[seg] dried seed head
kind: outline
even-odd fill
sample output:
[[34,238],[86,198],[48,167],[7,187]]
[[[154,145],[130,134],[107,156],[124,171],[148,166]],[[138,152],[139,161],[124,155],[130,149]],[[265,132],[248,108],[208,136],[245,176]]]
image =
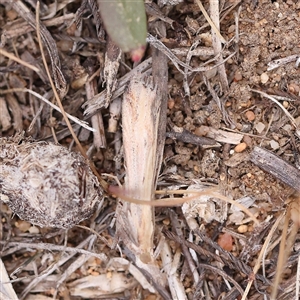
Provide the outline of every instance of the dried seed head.
[[0,138],[0,199],[4,202],[22,219],[42,227],[46,227],[69,228],[91,216],[94,210],[95,204],[99,201],[102,196],[102,191],[96,178],[93,174],[84,158],[80,155],[69,151],[62,146],[44,142],[35,142],[27,138],[22,140],[21,136],[13,138]]

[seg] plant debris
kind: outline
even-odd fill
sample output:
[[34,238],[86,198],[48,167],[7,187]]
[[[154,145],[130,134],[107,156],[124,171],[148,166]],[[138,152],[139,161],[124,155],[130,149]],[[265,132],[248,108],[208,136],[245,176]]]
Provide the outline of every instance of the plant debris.
[[[300,294],[299,178],[300,162],[300,51],[299,0],[260,1],[170,0],[146,1],[147,37],[133,46],[137,53],[124,53],[119,47],[125,44],[128,51],[135,36],[122,36],[121,44],[109,39],[105,30],[108,21],[102,20],[97,0],[44,1],[36,6],[36,1],[0,0],[0,186],[1,204],[0,243],[1,247],[0,290],[4,299],[95,299],[232,299],[251,300],[260,299],[285,300],[298,299]],[[134,95],[138,110],[128,109]]]
[[100,202],[102,194],[97,178],[93,174],[84,158],[79,154],[69,151],[64,147],[50,143],[40,142],[36,142],[19,136],[12,138],[0,138],[0,157],[1,163],[0,186],[0,199],[10,207],[14,213],[22,219],[42,227],[70,228],[91,216],[95,210],[96,204]]

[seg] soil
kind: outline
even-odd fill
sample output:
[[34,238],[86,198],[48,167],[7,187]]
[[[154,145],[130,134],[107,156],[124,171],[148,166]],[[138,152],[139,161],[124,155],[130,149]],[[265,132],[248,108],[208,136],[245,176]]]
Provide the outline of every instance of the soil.
[[[155,248],[159,253],[159,244],[162,238],[167,240],[173,257],[173,271],[180,280],[186,299],[242,299],[249,281],[254,280],[246,299],[270,299],[277,266],[284,256],[287,268],[278,270],[283,274],[276,299],[296,299],[297,263],[299,274],[300,236],[299,196],[296,186],[287,185],[289,178],[285,180],[258,167],[251,155],[255,145],[267,150],[294,167],[294,177],[299,178],[300,158],[300,2],[295,0],[283,0],[235,1],[220,1],[220,33],[227,42],[222,48],[227,84],[222,79],[220,68],[209,68],[203,72],[190,72],[186,79],[170,59],[168,63],[167,133],[162,164],[156,190],[202,189],[208,186],[217,187],[220,193],[245,205],[260,223],[256,226],[252,219],[238,208],[221,200],[201,198],[200,204],[189,202],[180,207],[155,209],[156,229],[154,239]],[[117,200],[107,196],[94,217],[83,222],[84,227],[74,227],[68,230],[38,227],[18,218],[5,204],[1,204],[1,257],[18,296],[23,299],[182,299],[174,297],[170,281],[161,288],[148,289],[137,282],[125,259],[135,266],[135,259],[130,256],[122,243],[117,246],[114,215]],[[68,114],[84,119],[82,104],[87,101],[86,75],[97,74],[96,85],[99,93],[107,87],[103,81],[105,60],[105,36],[101,42],[97,37],[95,21],[88,10],[83,16],[81,30],[72,23],[81,1],[57,2],[63,5],[55,13],[49,2],[45,1],[40,10],[48,22],[47,28],[55,41],[61,62],[61,69],[69,86],[64,96],[63,105]],[[148,30],[166,45],[180,60],[193,68],[216,65],[220,58],[214,59],[211,29],[195,1],[161,1],[151,4],[157,9],[166,26],[166,37],[161,37],[154,30],[154,24],[159,17],[148,12]],[[51,88],[43,67],[36,34],[8,2],[1,0],[0,5],[1,46],[7,51],[37,66],[42,70],[39,75],[0,54],[0,90],[27,87],[52,101]],[[77,150],[60,114],[30,94],[19,92],[4,94],[0,94],[0,135],[10,137],[23,130],[36,140],[54,142],[53,131],[59,143],[73,151]],[[90,156],[99,172],[116,176],[123,182],[125,171],[121,147],[116,145],[122,136],[120,123],[115,133],[107,132],[110,114],[108,108],[101,108],[107,147],[95,149],[93,136],[86,130],[73,125],[85,150],[89,150]],[[116,74],[117,82],[135,66],[128,54],[122,54],[121,63]],[[255,266],[264,244],[270,235],[269,247],[263,263],[255,275]],[[286,226],[288,231],[286,250],[283,254],[279,244]],[[207,56],[204,52],[187,58],[187,52],[198,48],[211,53]],[[149,46],[142,61],[154,54]],[[96,65],[91,73],[87,72],[88,61]],[[191,259],[196,267],[197,278],[191,270]],[[167,269],[158,258],[162,273],[167,273]],[[204,7],[209,12],[209,1],[202,1]],[[115,288],[110,284],[113,277],[118,283]],[[56,20],[57,16],[65,16],[63,23]],[[204,142],[198,138],[209,138],[213,143]],[[99,281],[103,282],[103,290],[98,289]],[[88,228],[97,231],[97,238]],[[270,70],[272,61],[277,67]],[[93,283],[92,277],[97,278],[97,283]],[[26,2],[31,11],[36,11]],[[109,182],[115,181],[107,176]]]

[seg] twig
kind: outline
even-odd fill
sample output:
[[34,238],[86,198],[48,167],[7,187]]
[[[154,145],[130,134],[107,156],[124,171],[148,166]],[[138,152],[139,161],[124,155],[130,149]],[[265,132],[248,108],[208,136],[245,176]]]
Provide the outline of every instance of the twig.
[[[205,18],[210,25],[212,29],[215,33],[220,39],[222,43],[226,43],[226,41],[222,36],[219,31],[219,30],[214,23],[210,18],[202,4],[200,0],[195,0],[195,1],[199,7]],[[217,2],[219,1],[214,1]]]
[[[121,98],[118,98],[111,102],[111,103],[109,107],[109,111],[110,117],[108,123],[108,127],[107,131],[112,133],[116,133],[118,128],[118,125],[121,114],[121,106],[122,108]],[[119,151],[115,152],[118,153]]]
[[223,271],[213,266],[201,263],[197,266],[204,268],[204,269],[208,269],[212,271],[214,273],[216,273],[223,277],[223,279],[225,279],[232,283],[242,296],[243,294],[243,290],[239,284],[232,278]]
[[283,227],[281,238],[280,246],[279,248],[279,252],[276,269],[275,278],[273,283],[272,292],[270,298],[272,300],[276,300],[276,298],[278,291],[279,284],[281,280],[283,274],[282,274],[285,262],[286,262],[286,258],[285,251],[289,252],[289,248],[288,251],[285,246],[285,245],[287,238],[288,230],[288,226],[290,219],[290,211],[289,208],[285,217],[285,221]]
[[[21,299],[24,299],[29,292],[40,282],[42,281],[55,271],[61,266],[74,257],[75,253],[74,252],[68,255],[65,255],[66,249],[66,245],[63,245],[62,248],[59,258],[44,271],[26,286],[27,287],[23,290],[21,295]],[[90,235],[75,248],[73,249],[83,250],[82,248],[88,243],[94,240],[95,240],[95,235]],[[85,256],[90,257],[90,255],[85,254]],[[65,240],[66,244],[67,240]]]
[[[6,40],[9,39],[15,38],[24,34],[29,33],[36,30],[32,26],[28,25],[28,22],[23,22],[20,24],[18,24],[18,27],[12,26],[12,28],[4,29],[3,34],[4,35]],[[59,17],[48,20],[43,21],[42,23],[47,27],[58,25],[59,25],[69,20],[75,19],[74,18],[75,14],[71,13]],[[65,40],[70,40],[73,38],[72,37],[65,35],[59,34],[55,34],[54,37],[59,37],[61,40],[63,35],[64,39]],[[93,42],[95,41],[89,41],[91,40],[95,40],[91,38],[92,39],[88,39],[88,41]],[[96,42],[99,43],[99,41]]]
[[162,281],[157,281],[157,275],[160,275],[160,272],[154,275],[143,269],[137,264],[136,256],[129,248],[125,246],[123,252],[124,250],[124,254],[130,259],[132,263],[134,263],[137,268],[145,277],[148,281],[148,282],[152,284],[152,285],[156,290],[162,297],[162,298],[166,300],[170,300],[171,298],[171,296],[164,286],[165,286],[165,283]]
[[182,243],[180,243],[184,256],[188,263],[189,267],[194,279],[194,284],[197,285],[200,277],[190,252],[187,246],[184,242],[184,236],[179,223],[178,217],[176,214],[173,210],[169,210],[169,214],[172,224],[173,230],[178,237],[178,238],[182,240]]
[[203,75],[204,81],[210,93],[217,105],[222,114],[224,122],[228,125],[232,124],[235,127],[234,123],[226,111],[224,103],[219,97],[217,93],[212,86],[209,80],[204,76]]
[[[150,73],[151,71],[152,58],[148,58],[148,59],[144,61],[139,65],[128,73],[118,80],[118,83],[116,89],[111,98],[111,102],[112,101],[123,94],[131,78],[137,74],[142,73],[146,75]],[[106,89],[100,93],[96,95],[90,100],[83,104],[83,106],[85,109],[84,115],[90,115],[94,114],[97,110],[105,107],[106,103],[106,93],[107,93]]]
[[[151,45],[159,50],[169,58],[180,73],[184,74],[185,71],[180,68],[180,66],[184,68],[190,72],[190,73],[195,72],[202,72],[211,70],[216,67],[222,64],[231,57],[236,54],[234,53],[230,55],[224,60],[222,62],[211,67],[211,66],[206,67],[204,66],[193,68],[180,60],[176,56],[172,51],[168,48],[159,40],[150,34],[148,34],[147,39],[147,43],[148,41]],[[204,63],[207,65],[209,62]]]
[[[273,234],[277,228],[279,224],[284,216],[284,214],[281,214],[273,225],[267,237],[259,254],[259,256],[253,269],[253,275],[255,276],[257,273],[261,265],[261,262],[264,261],[264,258],[266,254],[267,248],[273,236]],[[241,300],[245,300],[246,299],[252,285],[254,281],[254,279],[250,279],[248,283],[244,292]]]
[[8,300],[11,299],[15,300],[18,299],[18,298],[15,292],[11,283],[4,264],[0,258],[0,298],[4,300]]
[[300,192],[300,171],[274,154],[271,152],[259,147],[255,147],[252,152],[250,156],[250,160],[255,164],[267,172],[271,174],[276,178],[280,180],[294,189]]
[[299,60],[300,56],[300,54],[294,54],[296,55],[291,55],[283,58],[274,60],[268,63],[268,66],[267,71],[270,71],[290,62]]
[[[6,94],[16,92],[27,92],[33,95],[39,99],[43,101],[56,110],[61,113],[62,113],[62,111],[59,107],[52,103],[48,100],[39,94],[29,89],[25,88],[13,88],[15,89],[1,90],[0,89],[0,94]],[[68,118],[81,126],[93,132],[95,131],[95,129],[87,125],[88,123],[77,118],[67,113],[65,113]]]
[[0,49],[0,56],[1,54],[9,58],[10,59],[11,59],[24,66],[38,73],[40,70],[36,67],[24,61],[12,54],[8,52],[1,48]]
[[167,132],[166,135],[167,137],[181,141],[185,143],[188,143],[200,146],[201,147],[207,149],[205,148],[217,147],[221,147],[221,144],[217,143],[214,139],[211,138],[198,136],[186,130],[181,128],[181,132],[171,131],[172,132]]
[[[215,54],[215,55],[219,55],[217,62],[221,64],[218,67],[218,71],[220,78],[221,85],[224,93],[228,92],[229,88],[227,76],[225,66],[221,52],[222,50],[222,46],[221,42],[224,42],[224,38],[220,35],[219,31],[220,27],[220,23],[219,18],[220,18],[219,11],[219,1],[217,0],[210,0],[210,8],[211,20],[215,27],[212,27],[212,42]],[[197,4],[201,3],[200,0],[196,0]]]
[[[94,138],[93,140],[93,144],[98,151],[101,148],[106,148],[106,142],[105,133],[102,114],[100,110],[96,114],[91,117],[91,121],[92,125],[95,130],[93,134]],[[88,100],[94,97],[97,92],[97,79],[95,76],[92,80],[88,80],[85,84],[86,96],[87,100]],[[94,71],[94,66],[95,62],[88,59],[86,62],[87,68],[86,66],[87,71],[90,76],[93,75]]]
[[275,103],[282,109],[289,119],[295,128],[296,130],[296,134],[299,138],[300,136],[300,129],[295,120],[293,116],[288,112],[284,106],[273,97],[269,95],[268,94],[258,90],[252,89],[249,90],[256,93],[258,93],[264,97],[265,97],[269,99]]
[[184,288],[178,276],[176,271],[172,271],[171,268],[173,262],[172,257],[173,256],[170,247],[167,242],[166,240],[163,242],[163,246],[161,250],[161,254],[160,254],[165,272],[168,276],[168,282],[172,297],[172,299],[177,300],[186,300],[187,298]]
[[6,131],[7,130],[11,127],[11,117],[8,110],[6,102],[4,98],[0,97],[0,127],[2,131]]
[[[90,257],[90,256],[85,254],[81,254],[76,260],[71,263],[61,276],[56,285],[56,295],[60,285],[71,275],[85,263]],[[90,250],[93,247],[95,240],[96,242],[97,236],[95,235],[90,236],[90,237],[88,249]]]
[[101,260],[105,261],[107,260],[107,256],[105,254],[101,253],[102,254],[93,253],[93,252],[82,249],[77,249],[77,248],[61,246],[47,243],[32,243],[14,242],[0,241],[0,245],[5,245],[6,247],[15,246],[17,246],[16,247],[15,251],[26,248],[27,249],[37,249],[42,250],[59,251],[63,251],[72,253],[77,254],[84,254],[95,257],[99,258]]
[[103,86],[106,82],[106,96],[105,107],[109,107],[108,106],[111,101],[111,98],[116,88],[117,82],[117,76],[119,68],[122,51],[108,36],[108,41],[106,47],[103,75],[104,77]]
[[[154,47],[152,47],[152,73],[154,85],[157,89],[157,95],[160,108],[159,111],[157,130],[158,130],[157,137],[157,145],[155,167],[155,189],[157,184],[157,180],[163,159],[163,154],[166,136],[165,135],[166,131],[167,119],[167,112],[168,90],[168,63],[167,56],[163,53]],[[165,24],[161,21],[157,21],[154,26],[154,29],[159,32],[162,37],[166,37],[166,28]]]

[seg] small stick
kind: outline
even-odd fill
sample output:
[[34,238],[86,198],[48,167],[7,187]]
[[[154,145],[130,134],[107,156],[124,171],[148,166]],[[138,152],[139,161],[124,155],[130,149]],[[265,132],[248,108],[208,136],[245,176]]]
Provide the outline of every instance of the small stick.
[[274,154],[264,149],[259,147],[255,147],[250,156],[250,161],[267,172],[271,174],[275,177],[291,187],[296,190],[300,192],[300,171]]
[[24,61],[12,54],[8,52],[3,49],[0,48],[0,54],[1,54],[7,57],[28,68],[29,68],[38,73],[40,70],[36,67]]
[[252,89],[250,89],[250,91],[258,93],[264,97],[268,98],[269,99],[278,105],[283,111],[287,116],[295,128],[296,130],[296,134],[299,138],[300,136],[300,130],[298,125],[294,118],[287,110],[282,104],[273,97],[269,95],[268,94],[258,90]]
[[[91,117],[91,121],[92,125],[95,130],[93,133],[94,138],[93,143],[96,149],[98,150],[101,148],[106,148],[107,144],[106,142],[104,126],[103,119],[101,111],[97,111],[97,113]],[[97,92],[97,79],[95,76],[92,80],[88,80],[85,84],[86,95],[87,99],[88,100],[94,97]],[[89,64],[88,62],[86,69],[90,77],[91,75],[92,77],[94,70],[94,63],[96,63],[92,60],[86,60],[90,62]]]
[[[219,55],[220,53],[220,56],[217,60],[217,62],[222,64],[217,67],[221,84],[223,91],[223,92],[227,92],[229,89],[228,81],[224,63],[223,58],[221,54],[222,48],[222,41],[224,44],[224,39],[221,35],[219,29],[220,31],[220,24],[219,17],[220,19],[219,8],[219,1],[214,0],[210,0],[210,10],[211,20],[215,27],[212,26],[212,33],[211,31],[212,38],[212,42],[215,54],[215,55]],[[198,1],[201,2],[197,0],[198,5],[199,5]]]
[[224,45],[226,42],[226,41],[221,34],[219,30],[210,18],[202,4],[200,0],[195,0],[195,1],[199,7],[205,18],[210,25],[212,29],[219,38]]
[[10,128],[12,124],[11,123],[11,117],[8,110],[6,102],[4,98],[0,97],[0,122],[1,130],[5,131],[9,129]]

